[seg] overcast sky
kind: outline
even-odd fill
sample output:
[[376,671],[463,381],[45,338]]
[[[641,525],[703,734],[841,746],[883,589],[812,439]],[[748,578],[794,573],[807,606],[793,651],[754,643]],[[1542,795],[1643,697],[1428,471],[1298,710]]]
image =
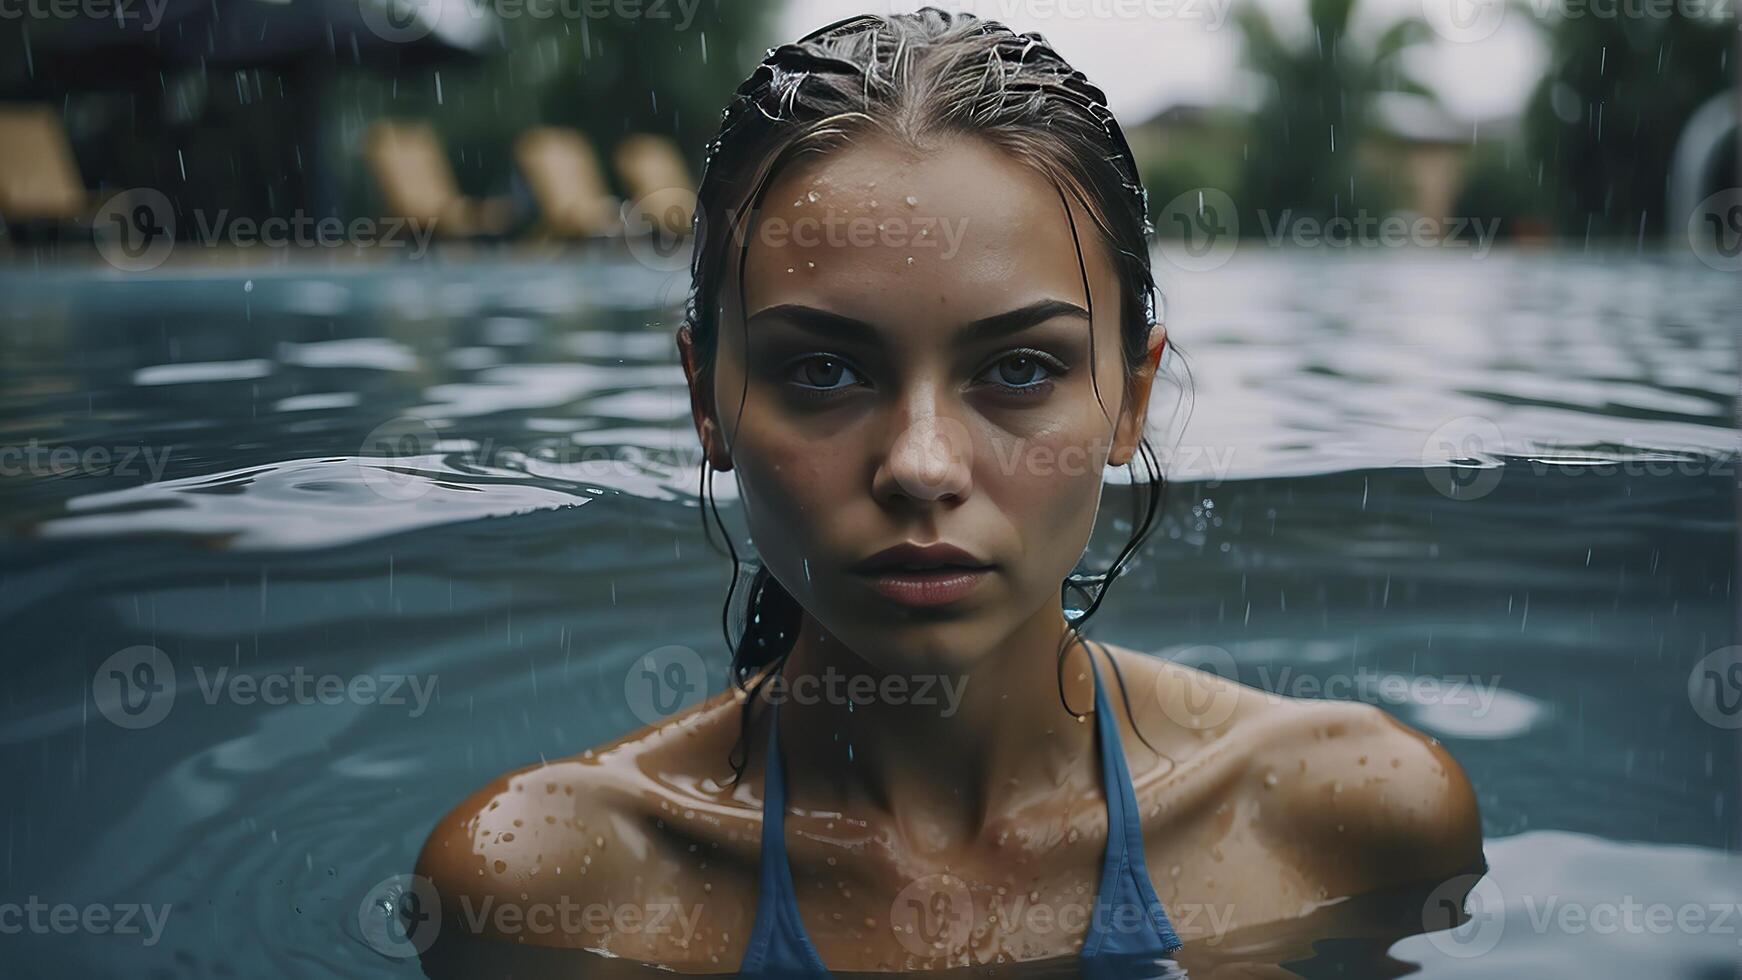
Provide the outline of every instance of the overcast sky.
[[[1279,24],[1305,32],[1305,0],[934,0],[929,4],[915,0],[788,0],[777,42],[793,40],[815,28],[858,13],[908,12],[925,5],[967,10],[1005,23],[1020,32],[1038,31],[1104,91],[1122,122],[1130,126],[1177,102],[1223,102],[1241,81],[1239,38],[1226,6],[1231,2],[1261,2]],[[1415,15],[1443,30],[1434,43],[1415,52],[1410,63],[1418,77],[1435,89],[1451,113],[1472,120],[1506,116],[1519,110],[1545,63],[1545,49],[1526,6],[1504,12],[1499,5],[1479,6],[1481,0],[1361,0],[1360,28],[1375,33],[1402,16]],[[1449,16],[1457,3],[1461,19]]]

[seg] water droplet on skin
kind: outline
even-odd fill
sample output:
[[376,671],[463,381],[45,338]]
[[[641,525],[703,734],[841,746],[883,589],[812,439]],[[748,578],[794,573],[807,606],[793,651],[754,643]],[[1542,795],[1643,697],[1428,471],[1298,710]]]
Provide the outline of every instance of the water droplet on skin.
[[786,272],[790,274],[796,271],[794,267],[787,267]]
[[815,269],[817,264],[813,261],[807,261],[806,264],[807,269]]
[[820,194],[814,189],[807,192],[806,199],[811,202],[814,203],[820,200]]
[[1275,773],[1267,773],[1264,778],[1264,785],[1268,788],[1276,786],[1278,782],[1278,778]]
[[913,265],[915,260],[913,256],[907,256],[905,260],[907,265]]
[[918,200],[916,196],[908,195],[905,199],[906,205],[911,208],[917,206]]

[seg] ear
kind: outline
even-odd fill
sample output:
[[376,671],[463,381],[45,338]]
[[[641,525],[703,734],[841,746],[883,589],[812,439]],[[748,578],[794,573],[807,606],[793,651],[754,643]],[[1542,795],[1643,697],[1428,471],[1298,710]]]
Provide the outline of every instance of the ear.
[[1144,357],[1129,382],[1123,408],[1116,425],[1114,439],[1108,460],[1109,465],[1124,466],[1135,456],[1142,437],[1152,388],[1167,341],[1164,325],[1158,322],[1151,328]]
[[697,367],[698,360],[690,325],[686,324],[678,330],[676,338],[683,369],[690,394],[692,417],[705,457],[716,471],[729,471],[733,468],[731,454],[727,451],[721,429],[711,410],[712,392],[708,379],[702,377]]

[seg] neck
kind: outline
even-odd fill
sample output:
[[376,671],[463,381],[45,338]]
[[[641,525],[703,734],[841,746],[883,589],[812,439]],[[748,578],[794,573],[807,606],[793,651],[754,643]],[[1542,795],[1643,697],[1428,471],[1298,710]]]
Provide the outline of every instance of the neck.
[[959,669],[895,674],[876,669],[806,615],[782,674],[785,698],[780,707],[781,740],[788,767],[787,796],[805,809],[839,813],[849,820],[881,811],[910,848],[932,853],[962,848],[995,833],[1003,818],[1066,789],[1096,783],[1092,675],[1085,644],[1075,636],[1065,653],[1061,684],[1059,654],[1070,631],[1060,609],[1048,608],[1024,623],[975,662]]

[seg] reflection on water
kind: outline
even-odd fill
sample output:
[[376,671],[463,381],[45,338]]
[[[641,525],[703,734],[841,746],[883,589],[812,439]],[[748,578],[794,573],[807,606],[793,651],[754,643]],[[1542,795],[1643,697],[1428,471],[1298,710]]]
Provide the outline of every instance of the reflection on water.
[[[730,569],[701,537],[693,430],[670,331],[683,282],[630,267],[501,263],[103,279],[86,272],[0,273],[0,443],[5,542],[0,545],[0,624],[5,627],[0,763],[10,780],[0,898],[170,906],[161,943],[114,935],[19,934],[8,953],[31,976],[418,976],[416,961],[383,955],[364,941],[358,907],[376,883],[407,870],[435,816],[499,771],[577,751],[641,724],[622,693],[628,667],[648,649],[679,643],[702,653],[712,691],[725,682],[718,613]],[[1163,281],[1171,336],[1189,353],[1194,400],[1157,393],[1154,437],[1175,484],[1165,523],[1099,614],[1098,637],[1213,668],[1222,655],[1244,681],[1287,694],[1365,699],[1446,740],[1478,787],[1491,866],[1458,929],[1435,896],[1372,896],[1300,922],[1185,950],[1177,966],[1193,976],[1484,976],[1715,977],[1742,953],[1737,864],[1736,734],[1717,687],[1701,701],[1699,662],[1735,641],[1734,285],[1691,262],[1495,254],[1486,260],[1401,255],[1333,261],[1244,255],[1217,273]],[[427,701],[248,704],[206,693],[215,671],[438,680]],[[99,664],[142,644],[168,657],[173,705],[157,722],[132,729],[110,720],[93,694]],[[1103,566],[1126,531],[1123,477],[1115,474],[1092,555]],[[727,522],[737,524],[731,480],[716,484]],[[1023,967],[1028,975],[1070,975],[1070,963]]]

